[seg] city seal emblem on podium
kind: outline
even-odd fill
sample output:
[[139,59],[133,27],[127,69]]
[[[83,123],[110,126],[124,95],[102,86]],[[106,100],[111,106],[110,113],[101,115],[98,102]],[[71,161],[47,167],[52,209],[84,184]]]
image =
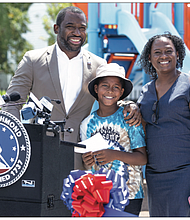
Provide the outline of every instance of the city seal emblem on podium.
[[31,153],[31,149],[29,137],[27,132],[25,128],[21,122],[14,116],[11,114],[7,112],[3,111],[0,110],[0,188],[2,187],[6,187],[11,185],[20,179],[20,178],[25,172],[28,166],[30,159]]

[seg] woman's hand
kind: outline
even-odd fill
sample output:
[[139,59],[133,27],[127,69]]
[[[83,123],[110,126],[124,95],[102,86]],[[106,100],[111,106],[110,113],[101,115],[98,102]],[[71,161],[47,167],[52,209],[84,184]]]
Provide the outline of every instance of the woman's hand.
[[[129,126],[131,126],[135,125],[136,127],[140,125],[141,124],[141,120],[142,116],[141,115],[140,110],[137,104],[131,102],[125,105],[123,105],[124,107],[123,113],[125,121],[126,119],[127,121],[125,122],[129,124]],[[128,117],[127,115],[126,117],[128,111],[129,113]]]

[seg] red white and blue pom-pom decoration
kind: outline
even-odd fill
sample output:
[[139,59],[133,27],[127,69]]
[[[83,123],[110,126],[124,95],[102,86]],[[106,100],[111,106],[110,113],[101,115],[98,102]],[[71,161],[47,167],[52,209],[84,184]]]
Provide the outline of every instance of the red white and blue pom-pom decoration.
[[61,195],[61,199],[62,199],[64,203],[71,212],[73,217],[101,217],[111,216],[107,214],[111,210],[113,213],[113,210],[118,213],[122,216],[127,216],[122,214],[125,206],[129,204],[128,195],[129,195],[128,188],[126,184],[126,180],[118,174],[113,170],[108,170],[103,168],[94,174],[90,171],[75,170],[71,171],[67,178],[64,179],[63,184],[63,190]]

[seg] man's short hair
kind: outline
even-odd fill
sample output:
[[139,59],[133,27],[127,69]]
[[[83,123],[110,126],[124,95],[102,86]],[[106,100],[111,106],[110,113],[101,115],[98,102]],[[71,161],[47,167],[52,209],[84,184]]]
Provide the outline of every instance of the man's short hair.
[[85,14],[80,8],[72,6],[64,8],[61,10],[60,10],[57,16],[56,23],[59,27],[60,26],[65,17],[66,13],[67,11],[68,13],[68,11],[73,13],[84,14],[86,23],[87,23],[86,15]]

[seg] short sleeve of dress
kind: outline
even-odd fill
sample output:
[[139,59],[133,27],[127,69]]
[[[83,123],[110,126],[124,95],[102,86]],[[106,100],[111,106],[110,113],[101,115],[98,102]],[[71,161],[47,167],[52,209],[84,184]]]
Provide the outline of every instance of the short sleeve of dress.
[[143,86],[139,97],[137,101],[137,103],[140,107],[142,101],[144,98],[144,92],[145,94],[148,90],[148,87],[149,83]]
[[139,97],[137,101],[137,105],[139,106],[140,105],[143,98],[143,92],[142,89]]

